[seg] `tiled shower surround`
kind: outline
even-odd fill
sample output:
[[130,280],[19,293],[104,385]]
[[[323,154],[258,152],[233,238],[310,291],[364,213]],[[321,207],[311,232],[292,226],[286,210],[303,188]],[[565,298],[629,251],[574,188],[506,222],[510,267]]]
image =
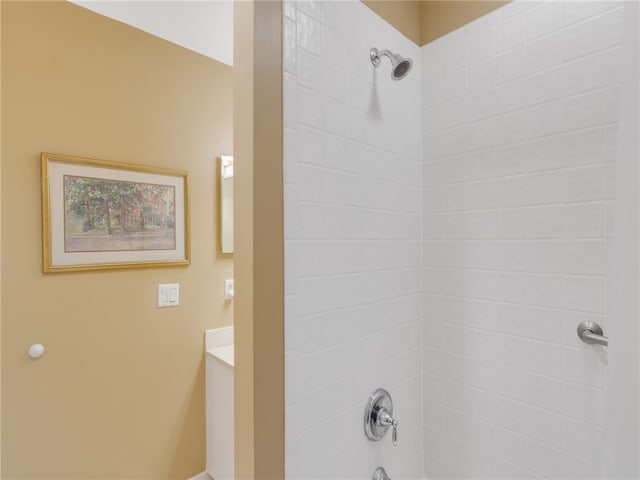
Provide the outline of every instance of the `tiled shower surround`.
[[[286,436],[285,466],[287,479],[326,479],[369,478],[380,464],[401,479],[422,477],[422,341],[421,293],[422,203],[420,49],[359,2],[305,2],[284,3],[285,242]],[[380,386],[390,391],[395,403],[394,414],[400,422],[398,447],[392,447],[391,435],[376,443],[365,439],[363,421],[366,399]],[[375,71],[369,59],[370,47],[388,48],[413,58],[416,64],[411,75],[399,83],[390,78],[391,66],[387,59]]]
[[[286,478],[368,479],[379,464],[394,478],[599,478],[606,389],[606,350],[581,344],[574,332],[579,321],[596,320],[606,331],[617,126],[617,91],[623,6],[616,2],[513,2],[419,49],[360,2],[284,2],[284,98],[285,194]],[[398,447],[392,447],[390,435],[378,443],[365,439],[362,422],[366,398],[379,386],[391,391],[400,425]],[[368,59],[371,46],[413,58],[414,68],[404,80],[392,81],[388,58],[375,70]]]
[[606,350],[581,343],[575,330],[582,320],[596,320],[606,331],[607,297],[615,174],[617,99],[623,8],[618,2],[514,2],[422,48],[424,233],[423,265],[424,317],[424,461],[426,478],[599,478],[606,388]]

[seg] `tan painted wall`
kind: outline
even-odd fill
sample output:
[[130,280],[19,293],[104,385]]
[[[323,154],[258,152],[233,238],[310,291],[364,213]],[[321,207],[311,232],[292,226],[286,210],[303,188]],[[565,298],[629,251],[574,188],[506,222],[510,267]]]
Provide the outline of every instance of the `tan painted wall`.
[[[184,479],[204,470],[205,448],[203,330],[232,323],[232,309],[223,299],[223,279],[232,275],[232,260],[217,255],[215,156],[232,150],[232,68],[66,2],[2,2],[2,410],[2,465],[5,478]],[[192,265],[187,267],[42,275],[39,153],[43,151],[182,169],[191,171]],[[180,283],[180,307],[156,309],[157,283]],[[29,344],[41,341],[47,349],[43,358],[33,362],[25,355]]]
[[469,0],[465,1],[459,0],[451,1],[449,0],[441,1],[421,0],[420,25],[421,34],[420,41],[420,46],[428,43],[443,35],[461,27],[470,22],[508,3],[508,1]]
[[508,1],[476,0],[362,0],[362,2],[411,40],[421,46],[474,20],[508,3]]
[[[254,354],[253,341],[254,337],[253,318],[253,200],[254,196],[253,173],[254,140],[253,121],[253,95],[254,73],[253,63],[254,41],[254,4],[249,1],[235,1],[234,6],[234,207],[234,294],[235,365],[234,376],[235,475],[237,479],[255,479],[254,438]],[[273,414],[285,415],[284,411]]]
[[282,6],[280,1],[235,1],[234,18],[234,157],[235,292],[236,296],[235,327],[235,415],[236,479],[284,479],[284,263],[282,145],[283,125],[282,100]]
[[420,1],[414,0],[362,0],[362,2],[386,21],[393,26],[416,44],[420,44],[421,32]]

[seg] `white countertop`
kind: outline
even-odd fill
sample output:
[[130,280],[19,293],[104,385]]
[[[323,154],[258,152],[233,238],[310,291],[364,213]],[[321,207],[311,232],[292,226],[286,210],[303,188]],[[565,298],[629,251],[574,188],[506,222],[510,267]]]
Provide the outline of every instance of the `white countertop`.
[[234,368],[234,348],[233,344],[211,348],[206,350],[207,355],[218,359],[230,366]]

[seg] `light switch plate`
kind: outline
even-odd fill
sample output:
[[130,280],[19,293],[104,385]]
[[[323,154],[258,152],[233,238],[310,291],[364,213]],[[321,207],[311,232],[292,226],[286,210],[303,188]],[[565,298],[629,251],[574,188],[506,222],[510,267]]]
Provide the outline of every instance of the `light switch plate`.
[[175,306],[179,306],[179,284],[158,284],[158,307],[161,308]]
[[225,286],[224,295],[226,300],[230,300],[234,298],[234,279],[232,278],[230,279],[225,279]]

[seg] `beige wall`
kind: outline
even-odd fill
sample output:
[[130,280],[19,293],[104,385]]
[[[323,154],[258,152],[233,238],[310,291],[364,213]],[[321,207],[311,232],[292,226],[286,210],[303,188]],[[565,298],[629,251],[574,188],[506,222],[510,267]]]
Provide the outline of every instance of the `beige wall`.
[[[254,440],[254,356],[253,339],[254,335],[253,320],[253,199],[254,195],[253,172],[254,135],[253,128],[253,89],[254,13],[253,2],[245,2],[235,1],[234,7],[234,208],[234,296],[235,362],[234,378],[235,473],[237,479],[255,479]],[[284,415],[283,411],[276,411],[275,415]]]
[[416,44],[420,44],[421,32],[420,1],[416,0],[362,0],[362,2],[375,12],[382,18],[402,33]]
[[462,0],[450,1],[429,1],[421,0],[420,25],[421,34],[420,43],[421,46],[472,21],[508,3],[508,1],[496,1],[476,0],[460,1]]
[[[185,479],[203,470],[205,453],[203,330],[232,323],[232,308],[223,300],[223,279],[232,276],[232,260],[217,255],[215,156],[232,150],[232,68],[66,2],[2,2],[2,419],[2,465],[5,478]],[[182,169],[191,172],[192,265],[185,268],[142,269],[119,271],[41,274],[40,155],[42,151]],[[161,309],[155,308],[157,283],[180,283],[180,307]],[[25,355],[29,344],[42,342],[47,350],[42,358],[34,362]]]
[[472,21],[508,3],[508,1],[468,0],[362,0],[364,4],[418,45],[423,45]]
[[235,319],[235,415],[236,479],[284,479],[284,266],[282,148],[282,9],[280,1],[235,1],[234,16],[234,165],[235,286],[236,304]]

